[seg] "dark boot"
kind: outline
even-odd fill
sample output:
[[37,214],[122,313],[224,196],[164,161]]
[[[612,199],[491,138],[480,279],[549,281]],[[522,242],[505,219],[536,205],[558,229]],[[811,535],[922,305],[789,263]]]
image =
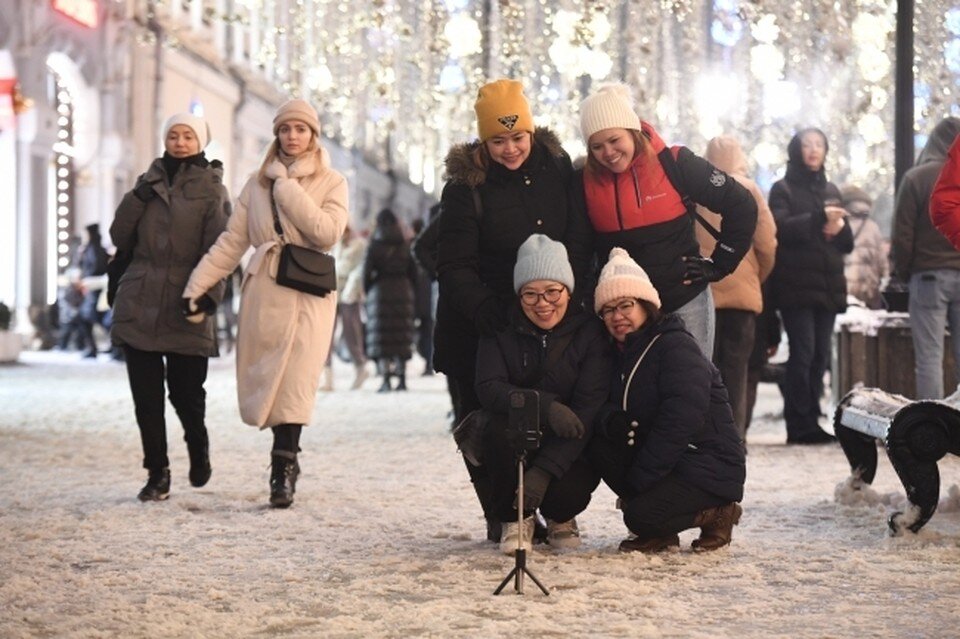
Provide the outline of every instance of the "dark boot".
[[169,467],[157,470],[150,470],[147,482],[138,494],[138,498],[142,501],[160,501],[165,500],[169,497],[170,487],[170,474]]
[[272,453],[272,468],[270,482],[270,505],[276,508],[286,508],[293,504],[296,483],[300,470],[295,453],[275,449]]
[[383,377],[383,381],[381,385],[378,389],[377,393],[389,392],[391,391],[390,374],[386,373]]
[[636,537],[623,540],[619,546],[620,552],[630,552],[653,553],[660,552],[674,548],[679,548],[679,536],[675,534],[663,537],[647,538]]
[[694,540],[692,544],[693,550],[697,551],[714,550],[729,544],[731,540],[733,526],[738,524],[742,514],[742,508],[738,503],[732,502],[726,505],[703,510],[695,516],[693,525],[701,528],[701,533],[698,539]]
[[190,460],[189,480],[192,486],[197,487],[203,487],[209,480],[212,473],[209,457],[209,448],[208,444],[196,444],[192,446],[188,443],[188,452]]
[[399,391],[407,391],[406,380],[406,362],[402,360],[398,360],[396,363],[396,370],[395,375],[398,379],[398,383],[394,390]]

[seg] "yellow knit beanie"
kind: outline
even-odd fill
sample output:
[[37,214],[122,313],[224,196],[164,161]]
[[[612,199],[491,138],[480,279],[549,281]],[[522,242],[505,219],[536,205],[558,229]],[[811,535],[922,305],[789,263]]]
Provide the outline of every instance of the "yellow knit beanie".
[[529,104],[523,93],[522,84],[517,80],[501,79],[486,84],[479,89],[475,107],[479,138],[484,141],[499,134],[520,131],[534,132],[534,123]]

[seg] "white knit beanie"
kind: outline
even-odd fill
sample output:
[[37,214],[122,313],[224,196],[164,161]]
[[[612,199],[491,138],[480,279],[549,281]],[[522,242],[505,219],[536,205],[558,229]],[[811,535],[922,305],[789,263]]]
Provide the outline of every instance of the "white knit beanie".
[[607,83],[599,86],[595,92],[580,103],[580,126],[584,142],[589,142],[590,137],[595,133],[604,129],[617,128],[640,130],[641,126],[640,118],[633,108],[634,101],[631,88],[627,85],[622,83]]
[[574,289],[574,275],[568,259],[567,251],[564,245],[541,234],[533,234],[519,247],[514,272],[514,288],[517,293],[527,283],[538,280],[549,280],[561,283],[572,293]]
[[202,152],[211,140],[211,135],[208,123],[202,118],[187,112],[173,114],[167,119],[163,126],[162,136],[165,141],[171,128],[178,124],[188,126],[194,133],[199,143],[199,148]]
[[610,252],[608,261],[602,269],[594,295],[594,310],[599,313],[601,308],[613,301],[622,298],[635,298],[651,302],[659,309],[661,304],[659,295],[646,273],[630,256],[626,250],[615,246]]

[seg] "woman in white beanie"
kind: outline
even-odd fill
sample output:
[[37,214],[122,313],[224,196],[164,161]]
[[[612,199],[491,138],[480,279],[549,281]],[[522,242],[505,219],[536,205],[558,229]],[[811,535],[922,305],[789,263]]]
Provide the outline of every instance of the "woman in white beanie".
[[210,139],[208,124],[201,118],[185,112],[171,116],[163,126],[164,151],[137,180],[134,189],[126,193],[118,207],[109,233],[117,251],[117,263],[129,262],[118,283],[114,299],[111,332],[112,344],[123,349],[143,450],[143,465],[148,471],[148,480],[138,495],[141,501],[165,500],[169,495],[171,484],[166,436],[164,386],[183,426],[190,460],[189,481],[195,487],[205,486],[211,475],[208,434],[205,425],[205,383],[209,357],[219,355],[213,312],[223,296],[223,283],[212,284],[198,299],[198,306],[207,312],[190,321],[181,313],[181,293],[192,269],[224,229],[230,212],[230,199],[222,180],[222,163],[207,160],[203,151]]
[[[712,355],[714,325],[712,296],[708,285],[733,271],[750,246],[757,217],[757,204],[746,189],[685,147],[668,147],[649,123],[643,122],[635,112],[630,88],[623,84],[605,84],[580,103],[582,135],[588,149],[587,163],[574,182],[583,189],[586,209],[595,234],[595,247],[601,262],[613,246],[623,247],[647,272],[660,293],[665,311],[679,313],[705,354]],[[723,216],[715,251],[709,258],[701,258],[694,230],[695,202]]]
[[621,352],[612,395],[619,409],[605,412],[587,453],[591,463],[619,498],[625,524],[634,536],[620,543],[620,551],[656,552],[679,547],[679,531],[700,527],[700,537],[692,543],[694,550],[712,550],[730,543],[733,526],[740,520],[745,472],[745,450],[734,423],[725,388],[717,371],[675,314],[662,314],[661,297],[644,270],[622,248],[613,248],[601,273],[594,297],[595,309]]
[[335,291],[322,297],[279,285],[276,280],[280,252],[284,242],[327,252],[340,240],[348,221],[347,198],[348,189],[345,177],[331,167],[328,152],[320,145],[320,123],[316,112],[310,104],[297,98],[280,106],[273,121],[274,140],[270,143],[259,171],[251,176],[242,190],[226,230],[193,272],[182,295],[192,308],[205,292],[234,270],[249,247],[256,249],[244,274],[239,319],[236,368],[240,414],[245,423],[263,429],[270,428],[273,434],[270,505],[282,508],[292,505],[299,469],[297,457],[302,426],[310,424],[321,372],[330,346],[337,301]]
[[[547,543],[556,548],[574,548],[581,542],[575,516],[585,509],[599,480],[583,454],[597,415],[608,397],[613,357],[600,321],[570,300],[576,285],[564,245],[541,234],[533,234],[520,246],[513,274],[514,301],[509,310],[507,328],[496,335],[480,339],[477,357],[477,392],[481,404],[490,417],[483,444],[482,465],[489,474],[493,491],[493,512],[501,523],[500,549],[510,555],[521,545],[529,551],[534,531],[534,512],[539,508],[547,522]],[[519,530],[515,503],[517,487],[516,442],[510,441],[507,416],[511,390],[531,389],[539,392],[539,412],[542,437],[539,448],[527,456],[524,478],[524,526]]]

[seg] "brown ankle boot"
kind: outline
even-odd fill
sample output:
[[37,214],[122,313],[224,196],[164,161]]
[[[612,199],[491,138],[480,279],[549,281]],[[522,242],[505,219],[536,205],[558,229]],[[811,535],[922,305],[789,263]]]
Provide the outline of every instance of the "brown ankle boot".
[[693,525],[701,528],[701,533],[698,539],[694,540],[692,544],[693,550],[698,551],[713,550],[723,547],[731,542],[733,526],[738,524],[743,511],[738,503],[732,502],[727,505],[706,509],[698,513],[695,517]]
[[670,536],[650,538],[644,538],[636,537],[623,540],[619,546],[620,552],[630,552],[653,553],[660,552],[674,548],[679,548],[679,536],[675,534]]

